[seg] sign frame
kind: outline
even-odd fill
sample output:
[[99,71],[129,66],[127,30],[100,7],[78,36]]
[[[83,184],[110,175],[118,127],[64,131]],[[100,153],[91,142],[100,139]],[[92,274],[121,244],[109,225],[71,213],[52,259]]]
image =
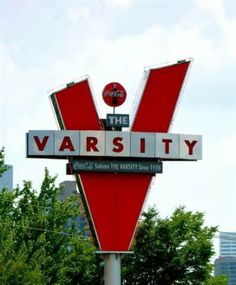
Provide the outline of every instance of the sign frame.
[[[88,216],[95,239],[101,251],[106,252],[128,252],[130,249],[142,208],[152,181],[153,173],[94,173],[82,172],[75,175]],[[140,96],[137,96],[139,102],[134,103],[134,115],[129,130],[133,132],[162,133],[166,133],[169,131],[184,82],[190,66],[191,60],[178,61],[179,62],[158,68],[152,68],[145,71],[140,91]],[[93,132],[100,131],[105,128],[103,123],[98,114],[94,98],[90,86],[88,78],[85,78],[80,81],[72,84],[68,84],[65,88],[56,91],[50,96],[60,129],[64,131],[89,131]],[[43,138],[38,140],[37,145],[41,148],[48,142]],[[72,162],[73,154],[68,156],[69,162]],[[114,201],[118,204],[115,212],[113,205]],[[64,147],[69,146],[69,142],[64,142]],[[165,148],[167,149],[170,143],[166,141]],[[63,158],[63,156],[54,156],[53,158]],[[99,194],[95,192],[97,188],[100,189]],[[89,113],[89,120],[84,119]],[[116,155],[112,159],[117,159]],[[166,161],[170,158],[165,157]],[[95,157],[99,158],[100,154]]]

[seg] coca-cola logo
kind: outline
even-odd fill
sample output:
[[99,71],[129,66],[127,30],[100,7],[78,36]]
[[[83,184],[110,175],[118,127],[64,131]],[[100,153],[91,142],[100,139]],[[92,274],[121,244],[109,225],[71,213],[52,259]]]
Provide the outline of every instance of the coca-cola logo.
[[124,103],[125,99],[126,101],[126,95],[127,97],[126,91],[123,86],[119,83],[117,82],[113,82],[108,84],[104,87],[102,94],[103,98],[103,99],[107,105],[114,107],[117,107]]
[[125,92],[123,90],[119,90],[111,91],[108,90],[104,92],[104,96],[107,97],[107,96],[110,97],[118,97],[123,98],[125,96]]

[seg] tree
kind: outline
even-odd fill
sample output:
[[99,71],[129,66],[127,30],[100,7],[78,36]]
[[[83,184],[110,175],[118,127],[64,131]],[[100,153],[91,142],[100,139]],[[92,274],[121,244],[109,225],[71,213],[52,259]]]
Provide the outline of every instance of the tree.
[[[96,272],[96,264],[95,249],[90,238],[85,238],[84,234],[73,225],[69,227],[66,226],[68,220],[79,215],[79,208],[76,202],[76,197],[72,197],[62,202],[57,198],[61,189],[55,186],[55,177],[51,177],[46,168],[44,179],[39,194],[32,188],[31,182],[25,181],[22,190],[18,187],[11,192],[4,189],[0,195],[0,284],[60,284],[96,284],[97,273]],[[4,165],[4,155],[1,151],[0,164],[0,168],[3,173],[1,165]]]
[[154,284],[167,285],[171,284],[194,285],[202,284],[210,278],[210,274],[212,267],[210,263],[210,259],[214,253],[212,241],[213,236],[217,229],[216,227],[204,227],[204,215],[198,212],[194,213],[187,211],[182,207],[176,209],[170,218],[162,219],[159,214],[154,208],[150,208],[147,212],[143,214],[143,219],[140,223],[138,232],[133,246],[134,254],[123,257],[123,284],[149,285]]
[[219,275],[221,276],[212,277],[207,280],[206,285],[226,285],[228,284],[228,280],[227,276],[223,275]]
[[0,178],[4,172],[9,168],[7,167],[9,166],[5,165],[4,158],[4,148],[0,149]]
[[[31,182],[25,181],[22,188],[18,187],[11,192],[4,190],[0,194],[0,284],[26,285],[31,284],[38,285],[45,284],[87,284],[104,284],[101,277],[103,271],[101,257],[94,256],[95,248],[91,239],[87,238],[74,226],[70,227],[66,226],[68,220],[79,215],[79,208],[76,202],[76,197],[71,197],[62,203],[58,197],[60,190],[55,184],[56,177],[51,177],[46,168],[44,179],[39,194],[32,188]],[[157,211],[151,207],[144,215],[139,225],[139,229],[133,245],[134,253],[123,257],[122,262],[123,284],[134,285],[173,285],[177,284],[188,285],[226,285],[226,277],[211,277],[210,273],[212,269],[210,262],[213,252],[212,238],[217,227],[204,227],[204,214],[198,212],[193,213],[181,207],[176,209],[170,218],[162,219]],[[0,149],[0,173],[5,172],[4,152]]]

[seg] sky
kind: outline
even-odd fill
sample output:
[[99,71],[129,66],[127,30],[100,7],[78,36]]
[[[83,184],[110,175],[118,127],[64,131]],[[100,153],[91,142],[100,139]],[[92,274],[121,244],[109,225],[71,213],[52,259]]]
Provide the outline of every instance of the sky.
[[171,131],[175,133],[198,134],[203,135],[203,160],[196,162],[164,162],[163,171],[153,182],[145,206],[155,205],[163,217],[169,216],[180,205],[185,205],[187,210],[204,212],[207,226],[219,226],[220,231],[236,231],[236,165],[236,101],[235,97],[236,83],[235,77],[236,69],[236,1],[232,0],[91,0],[52,0],[48,1],[38,0],[0,0],[0,147],[5,146],[6,163],[14,165],[14,185],[22,185],[23,180],[31,180],[36,191],[40,186],[46,165],[52,175],[58,174],[58,183],[71,178],[65,175],[65,161],[26,158],[26,145],[25,134],[30,130],[58,129],[49,98],[53,89],[89,74],[90,81],[100,112],[100,116],[104,118],[111,110],[102,100],[101,92],[104,86],[111,81],[118,81],[127,89],[127,102],[118,108],[120,113],[130,113],[144,69],[189,58],[193,59],[191,70],[184,88]]

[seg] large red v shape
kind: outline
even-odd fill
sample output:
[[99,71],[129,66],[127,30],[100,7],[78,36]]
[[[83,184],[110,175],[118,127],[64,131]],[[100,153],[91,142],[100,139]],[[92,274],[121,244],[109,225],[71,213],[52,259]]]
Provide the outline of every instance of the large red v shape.
[[[99,247],[101,251],[129,251],[135,230],[152,178],[152,174],[94,173],[81,173],[77,178],[79,179],[81,188],[87,204]],[[150,132],[168,132],[185,77],[191,61],[185,61],[176,64],[150,70],[145,74],[146,78],[143,90],[131,129],[131,131]],[[86,79],[51,95],[51,97],[60,127],[67,130],[100,130],[101,126],[90,88],[88,80]]]

